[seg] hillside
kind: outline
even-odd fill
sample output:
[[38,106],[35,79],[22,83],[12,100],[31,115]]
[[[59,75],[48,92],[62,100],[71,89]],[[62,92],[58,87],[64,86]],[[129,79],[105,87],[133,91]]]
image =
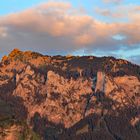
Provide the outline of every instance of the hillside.
[[[100,57],[102,58],[91,56],[47,56],[34,52],[29,51],[23,52],[15,48],[8,56],[4,56],[0,64],[0,118],[5,117],[13,121],[9,127],[9,123],[5,126],[4,124],[0,125],[0,138],[7,140],[2,134],[4,130],[3,127],[13,130],[11,135],[20,130],[25,130],[29,133],[24,135],[30,136],[21,138],[23,139],[31,139],[36,140],[36,138],[46,140],[122,140],[140,140],[140,66],[131,63],[125,60],[120,59],[116,59],[113,57]],[[11,114],[9,118],[8,114]]]

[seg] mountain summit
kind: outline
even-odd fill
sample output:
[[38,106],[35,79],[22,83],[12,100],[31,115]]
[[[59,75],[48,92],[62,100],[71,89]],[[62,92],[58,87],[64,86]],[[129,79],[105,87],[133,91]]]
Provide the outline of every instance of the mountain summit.
[[[140,66],[131,63],[125,60],[120,59],[116,59],[113,57],[105,57],[83,56],[82,57],[76,56],[47,56],[34,52],[29,51],[23,52],[15,48],[8,56],[4,56],[0,64],[0,138],[6,140],[10,136],[15,140],[20,138],[30,140],[42,139],[45,140],[110,140],[140,140]],[[9,129],[11,133],[2,134]],[[14,128],[14,132],[10,130]],[[7,108],[7,113],[5,109],[5,108]]]

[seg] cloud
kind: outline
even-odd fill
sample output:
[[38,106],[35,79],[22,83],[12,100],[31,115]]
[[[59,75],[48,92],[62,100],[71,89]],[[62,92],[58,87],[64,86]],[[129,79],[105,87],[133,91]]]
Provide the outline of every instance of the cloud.
[[[115,35],[120,35],[124,36],[125,43],[128,47],[129,50],[134,44],[135,47],[135,45],[140,43],[140,37],[138,35],[140,32],[139,24],[140,18],[140,6],[138,5],[129,4],[127,5],[116,6],[113,10],[113,11],[109,9],[105,9],[97,8],[95,9],[97,13],[103,16],[115,19],[117,26],[117,23],[119,23],[117,27],[118,33]],[[124,22],[121,22],[122,21]]]
[[54,10],[52,11],[57,10],[64,10],[62,11],[68,10],[73,7],[72,6],[70,3],[66,2],[59,2],[49,1],[51,2],[41,4],[37,7],[35,8],[44,9]]
[[107,17],[113,18],[119,21],[122,21],[120,20],[125,19],[125,21],[128,20],[128,21],[131,20],[138,19],[139,16],[140,18],[140,6],[138,5],[131,4],[128,4],[124,5],[118,5],[113,8],[114,9],[110,8],[102,8],[96,7],[95,11],[96,13],[101,15]]
[[132,56],[127,59],[133,63],[140,65],[140,55],[135,55],[137,56]]
[[[5,34],[5,37],[0,37],[0,51],[5,52],[10,50],[14,48],[18,48],[22,49],[39,51],[40,52],[44,52],[48,54],[65,54],[72,53],[79,50],[84,49],[88,52],[94,52],[98,51],[107,53],[106,55],[110,54],[112,51],[116,52],[121,49],[122,46],[127,46],[126,49],[133,49],[140,43],[140,39],[138,35],[140,31],[138,19],[140,18],[138,16],[133,20],[131,22],[125,23],[118,22],[106,23],[86,14],[85,12],[81,13],[80,8],[74,8],[70,3],[64,2],[48,2],[35,7],[31,8],[19,13],[10,14],[4,17],[0,17],[0,34]],[[117,40],[112,37],[116,35],[121,35],[125,38],[121,40]]]
[[7,36],[6,29],[7,28],[1,27],[0,28],[0,39],[2,36],[2,38]]
[[111,9],[107,9],[99,8],[97,7],[95,10],[96,13],[106,17],[116,18],[120,18],[124,17],[124,14],[121,12],[116,12],[109,10]]
[[119,4],[123,2],[123,0],[103,0],[104,3],[112,3]]

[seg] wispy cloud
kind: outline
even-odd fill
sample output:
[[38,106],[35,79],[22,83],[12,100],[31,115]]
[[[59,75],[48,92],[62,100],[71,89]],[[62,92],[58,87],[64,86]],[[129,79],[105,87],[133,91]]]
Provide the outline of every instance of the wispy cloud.
[[112,3],[119,4],[124,1],[122,0],[103,0],[104,3]]
[[140,17],[140,5],[128,4],[124,5],[118,5],[113,8],[104,8],[96,7],[95,10],[96,13],[106,17],[115,18],[119,20],[124,18],[125,19],[130,20],[134,20],[136,18],[137,21],[138,17],[139,15]]
[[5,27],[0,27],[0,37],[6,37],[7,36],[7,32]]
[[128,60],[136,64],[139,64],[140,66],[140,55],[135,55],[137,56],[132,56],[128,58]]

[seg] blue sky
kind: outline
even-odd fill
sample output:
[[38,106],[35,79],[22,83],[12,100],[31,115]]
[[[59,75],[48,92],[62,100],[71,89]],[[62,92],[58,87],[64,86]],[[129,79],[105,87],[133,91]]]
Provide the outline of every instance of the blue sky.
[[[15,12],[19,12],[26,9],[31,7],[34,6],[35,6],[41,3],[48,2],[48,0],[22,0],[24,1],[16,0],[0,0],[0,15],[3,15]],[[71,3],[76,6],[83,6],[90,14],[94,14],[93,11],[95,7],[99,7],[104,8],[106,7],[111,9],[114,8],[115,4],[113,3],[103,3],[102,0],[64,0]],[[123,0],[121,4],[134,4],[139,5],[140,3],[140,1],[138,0]],[[60,0],[56,0],[58,1]]]
[[[58,53],[61,54],[66,54],[70,53],[74,54],[83,55],[83,52],[87,54],[91,54],[99,56],[108,55],[112,55],[116,57],[121,58],[127,59],[135,63],[140,64],[140,38],[137,36],[140,32],[139,28],[138,23],[140,23],[140,1],[136,0],[71,0],[55,0],[51,1],[45,0],[26,0],[22,1],[16,0],[0,0],[0,46],[1,56],[10,52],[14,47],[19,48],[23,50],[27,50],[27,49],[40,51],[42,53],[46,54],[46,53],[54,55]],[[35,12],[39,5],[45,5],[50,2],[49,7],[43,9],[42,7],[38,10],[47,12],[45,16]],[[47,22],[49,17],[53,24],[51,25]],[[74,13],[69,16],[68,12],[70,10]],[[48,13],[50,7],[52,10],[50,16]],[[81,9],[84,11],[84,15],[81,15],[80,11]],[[57,10],[56,14],[56,7],[58,11],[63,11],[62,16]],[[63,23],[58,20],[61,15]],[[71,7],[66,8],[70,3]],[[67,28],[73,28],[72,30],[68,30]],[[52,20],[56,17],[57,21]],[[68,21],[65,18],[67,14]],[[71,23],[70,26],[67,22]],[[74,18],[76,20],[70,20]],[[32,25],[36,27],[32,28]]]
[[22,0],[24,1],[16,0],[0,0],[0,14],[3,15],[15,12],[19,12],[26,9],[36,5],[40,3],[45,2],[45,0],[44,1],[42,0]]

